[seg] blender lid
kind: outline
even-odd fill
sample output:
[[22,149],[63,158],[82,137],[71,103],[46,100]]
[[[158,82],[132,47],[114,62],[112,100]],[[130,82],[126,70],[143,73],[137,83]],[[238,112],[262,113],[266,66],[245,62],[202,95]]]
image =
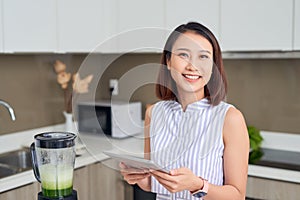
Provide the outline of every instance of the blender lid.
[[75,145],[75,141],[76,135],[72,133],[66,132],[46,132],[34,136],[35,142],[36,147],[45,148],[65,148],[72,147]]

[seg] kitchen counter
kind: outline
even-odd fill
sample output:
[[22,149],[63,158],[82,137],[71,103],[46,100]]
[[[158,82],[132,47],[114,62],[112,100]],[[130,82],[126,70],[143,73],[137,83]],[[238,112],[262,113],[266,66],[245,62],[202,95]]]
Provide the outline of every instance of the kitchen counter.
[[[87,148],[80,156],[76,158],[75,167],[76,169],[93,163],[100,162],[108,159],[108,156],[102,153],[103,151],[112,150],[133,155],[143,157],[143,134],[123,139],[114,139],[103,135],[87,134],[80,134],[78,144],[83,143]],[[64,125],[60,124],[57,125],[39,128],[0,136],[0,147],[1,145],[0,153],[16,150],[26,146],[28,147],[33,141],[33,136],[39,133],[49,131],[64,131]],[[300,171],[299,171],[270,167],[254,165],[249,165],[248,174],[251,176],[297,183],[300,183]],[[273,148],[298,152],[300,151],[298,147],[300,142],[300,136],[293,134],[265,132],[262,131],[262,134],[265,139],[262,146],[265,148]],[[0,193],[12,189],[31,183],[36,181],[32,170],[31,170],[0,179]],[[73,132],[77,132],[74,128]],[[77,145],[81,147],[83,145]]]
[[[89,134],[85,135],[79,135],[79,141],[78,141],[80,149],[80,156],[76,157],[75,165],[75,169],[83,167],[87,165],[106,160],[110,157],[102,153],[103,151],[112,150],[112,148],[115,152],[119,152],[135,154],[137,156],[141,156],[143,152],[143,144],[142,140],[143,134],[130,137],[123,139],[115,139],[109,138],[103,135],[92,135]],[[39,133],[50,131],[64,131],[64,125],[60,124],[61,125],[57,125],[39,128],[0,136],[0,154],[3,153],[16,150],[25,147],[29,147],[33,140],[33,136]],[[32,169],[27,171],[3,178],[0,179],[0,193],[31,183],[36,181]],[[87,147],[85,151],[82,150],[82,143],[84,143]],[[71,131],[75,133],[77,131]]]

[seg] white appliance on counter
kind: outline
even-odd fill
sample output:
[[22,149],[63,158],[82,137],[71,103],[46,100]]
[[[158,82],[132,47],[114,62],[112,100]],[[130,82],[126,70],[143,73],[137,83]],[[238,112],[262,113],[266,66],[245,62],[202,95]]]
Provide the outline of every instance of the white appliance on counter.
[[142,114],[142,106],[141,102],[133,102],[111,101],[97,101],[95,102],[82,102],[78,104],[78,128],[80,133],[92,133],[103,134],[108,135],[115,138],[123,138],[137,134],[143,133]]

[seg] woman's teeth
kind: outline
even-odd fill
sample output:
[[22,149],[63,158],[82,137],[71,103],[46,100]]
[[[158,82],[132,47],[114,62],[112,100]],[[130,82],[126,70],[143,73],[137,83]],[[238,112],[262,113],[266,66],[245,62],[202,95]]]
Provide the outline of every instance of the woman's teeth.
[[184,74],[183,76],[189,79],[195,80],[200,78],[202,76],[196,75],[188,75]]

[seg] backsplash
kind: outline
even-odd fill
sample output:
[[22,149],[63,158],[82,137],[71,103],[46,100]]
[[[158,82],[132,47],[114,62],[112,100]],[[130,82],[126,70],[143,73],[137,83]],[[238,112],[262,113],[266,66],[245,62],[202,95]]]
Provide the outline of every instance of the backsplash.
[[[225,59],[224,63],[229,83],[228,102],[233,104],[244,113],[248,125],[253,125],[262,130],[284,132],[296,133],[300,134],[300,59]],[[13,122],[10,120],[10,116],[6,109],[0,106],[0,134],[5,134],[27,129],[35,128],[59,123],[63,123],[64,119],[62,114],[64,102],[63,97],[63,93],[56,81],[56,75],[53,70],[53,63],[57,58],[66,63],[68,72],[76,72],[86,57],[86,54],[39,54],[31,55],[0,55],[0,98],[6,101],[14,108],[17,120]],[[120,57],[106,70],[100,82],[96,97],[103,99],[109,98],[108,82],[110,78],[120,78],[125,73],[137,66],[148,63],[159,63],[160,59],[160,54],[128,54]],[[156,102],[157,98],[155,97],[154,84],[147,84],[134,91],[130,100],[135,101],[143,101],[143,111],[146,105]],[[151,75],[155,75],[157,72],[149,66],[146,73],[140,73],[139,76],[144,77]],[[99,55],[103,61],[116,55],[104,54],[106,55]],[[122,90],[117,98],[122,99],[124,94]],[[123,89],[130,86],[122,85]],[[95,69],[101,67],[101,62]]]

